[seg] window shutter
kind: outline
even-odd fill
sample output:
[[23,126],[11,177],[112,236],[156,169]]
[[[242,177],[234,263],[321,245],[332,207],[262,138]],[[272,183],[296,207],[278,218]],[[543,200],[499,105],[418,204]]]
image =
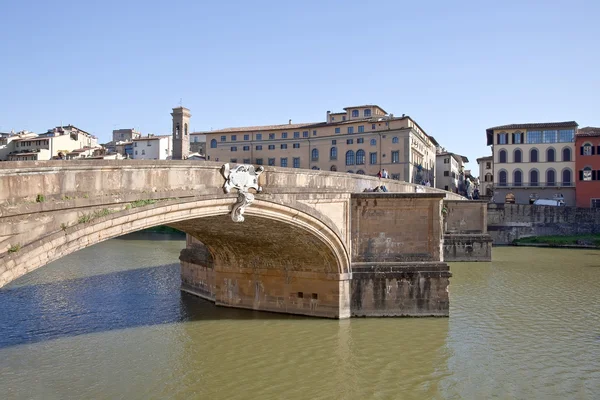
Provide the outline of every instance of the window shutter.
[[598,147],[597,145],[597,150],[596,154],[599,155],[600,155],[600,144]]
[[515,135],[516,134],[512,133],[512,144],[515,144]]
[[584,153],[584,148],[582,145],[580,148],[580,155],[583,155]]
[[497,134],[497,144],[500,144],[500,134]]
[[592,180],[596,180],[596,170],[593,170],[592,173]]
[[595,155],[595,147],[593,146],[591,146],[591,154],[594,155]]
[[582,181],[583,181],[583,172],[581,169],[579,172],[579,180]]

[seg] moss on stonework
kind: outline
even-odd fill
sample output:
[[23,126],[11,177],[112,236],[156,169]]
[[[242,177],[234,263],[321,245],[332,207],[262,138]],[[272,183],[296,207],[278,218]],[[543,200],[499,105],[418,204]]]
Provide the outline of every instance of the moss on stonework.
[[514,240],[512,244],[544,244],[550,246],[591,246],[600,247],[600,234],[585,234],[581,235],[569,235],[561,236],[557,235],[551,236],[536,236],[526,237]]

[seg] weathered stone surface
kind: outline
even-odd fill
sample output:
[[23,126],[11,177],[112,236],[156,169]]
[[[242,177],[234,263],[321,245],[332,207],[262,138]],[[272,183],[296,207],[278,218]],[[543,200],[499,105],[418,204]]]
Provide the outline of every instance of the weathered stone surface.
[[446,210],[444,221],[445,234],[444,235],[444,261],[449,262],[458,261],[463,262],[467,261],[486,262],[491,262],[491,253],[492,241],[491,237],[487,232],[487,202],[483,201],[466,201],[444,200],[444,206]]
[[488,234],[444,234],[444,259],[448,262],[491,262],[492,252],[492,237]]

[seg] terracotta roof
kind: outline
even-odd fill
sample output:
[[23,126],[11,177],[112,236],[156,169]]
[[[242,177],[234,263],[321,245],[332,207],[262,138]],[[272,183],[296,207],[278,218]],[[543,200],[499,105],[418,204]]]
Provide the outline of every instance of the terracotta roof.
[[488,130],[513,129],[533,129],[540,128],[538,129],[550,128],[571,127],[579,125],[574,121],[566,121],[564,122],[558,122],[536,123],[512,124],[499,126],[488,128]]
[[600,127],[585,127],[580,129],[579,129],[576,135],[582,137],[595,137],[600,136]]
[[[278,125],[253,126],[245,127],[236,127],[220,129],[207,132],[204,132],[205,134],[210,133],[217,133],[240,132],[263,131],[271,130],[290,129],[296,129],[306,127],[310,127],[319,125],[323,125],[326,123],[318,122],[314,122],[312,123],[284,124]],[[201,133],[200,131],[196,133]]]

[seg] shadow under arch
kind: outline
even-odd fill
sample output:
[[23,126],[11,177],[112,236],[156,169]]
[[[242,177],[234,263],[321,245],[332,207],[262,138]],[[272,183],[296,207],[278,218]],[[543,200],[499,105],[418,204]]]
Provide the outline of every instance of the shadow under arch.
[[[349,252],[340,231],[331,220],[319,211],[297,202],[285,205],[257,198],[245,211],[246,221],[242,223],[234,223],[229,216],[231,206],[235,203],[236,195],[222,197],[157,203],[147,208],[136,208],[115,213],[58,231],[22,247],[18,253],[7,255],[0,260],[0,287],[23,275],[73,252],[112,238],[160,225],[167,225],[204,239],[213,252],[224,260],[238,262],[245,249],[254,257],[258,252],[249,250],[261,246],[265,249],[262,261],[268,260],[267,254],[272,260],[270,266],[291,262],[290,257],[285,257],[283,251],[292,251],[296,255],[302,255],[300,263],[302,267],[334,274],[346,274],[350,272]],[[260,232],[269,233],[270,242],[261,237]],[[201,229],[194,228],[191,220],[200,225]],[[256,258],[245,258],[257,262]]]

